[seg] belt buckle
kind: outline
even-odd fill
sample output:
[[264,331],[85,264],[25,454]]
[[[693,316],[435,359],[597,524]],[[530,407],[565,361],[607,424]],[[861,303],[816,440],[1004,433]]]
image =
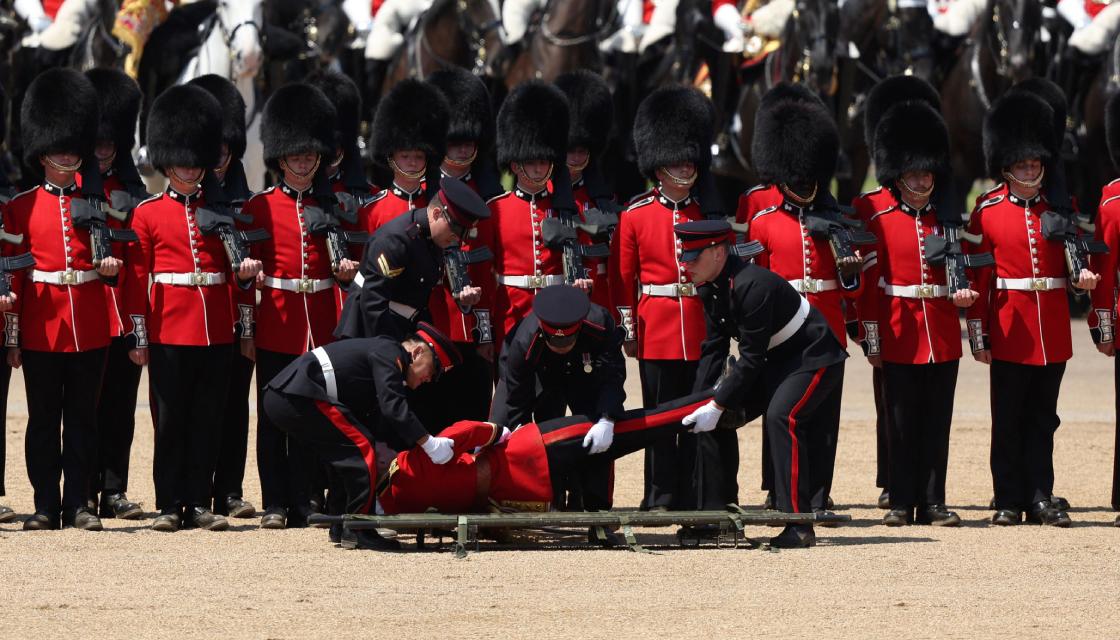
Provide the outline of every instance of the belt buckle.
[[207,279],[206,275],[200,272],[194,272],[190,274],[190,281],[193,286],[205,286],[207,283]]
[[802,290],[806,293],[818,293],[820,292],[822,280],[811,278],[805,278],[802,282]]
[[1030,289],[1033,291],[1046,291],[1049,289],[1048,285],[1047,278],[1030,278]]
[[684,283],[679,285],[678,286],[678,292],[680,296],[685,297],[689,297],[695,295],[695,289],[693,283]]
[[917,290],[919,298],[934,298],[934,289],[933,285],[924,284],[918,286]]
[[78,275],[76,271],[70,270],[66,270],[60,275],[59,279],[61,285],[74,285],[78,284]]
[[544,280],[543,276],[539,275],[534,275],[529,277],[529,281],[530,287],[536,289],[543,288],[544,284]]
[[310,279],[306,278],[302,278],[297,281],[296,291],[300,293],[313,293],[313,283]]

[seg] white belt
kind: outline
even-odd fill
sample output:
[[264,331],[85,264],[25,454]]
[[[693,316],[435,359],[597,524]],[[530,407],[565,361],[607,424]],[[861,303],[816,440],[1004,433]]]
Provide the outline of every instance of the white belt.
[[919,298],[923,299],[948,297],[949,293],[949,288],[945,285],[934,285],[930,284],[920,285],[894,285],[885,283],[881,280],[879,285],[883,290],[886,295],[895,297],[908,298]]
[[197,272],[190,272],[188,273],[155,273],[152,280],[156,283],[178,286],[214,286],[226,283],[226,277],[224,273]]
[[335,403],[339,403],[337,382],[333,366],[323,347],[312,349],[311,353],[315,356],[319,363],[322,371],[328,399]]
[[388,306],[391,311],[404,318],[409,320],[413,320],[419,311],[415,308],[395,301],[390,301]]
[[100,275],[94,270],[89,270],[77,271],[73,270],[59,271],[41,271],[36,269],[31,271],[31,281],[36,282],[64,286],[84,284],[98,279]]
[[550,286],[564,283],[564,275],[497,275],[498,284],[508,286],[525,289],[538,289]]
[[787,281],[800,293],[816,293],[838,289],[839,285],[838,280],[826,280],[810,278],[804,279],[796,279]]
[[771,336],[768,346],[768,350],[772,350],[786,341],[796,333],[803,325],[809,313],[810,306],[806,298],[802,297],[800,306],[796,313],[780,330]]
[[644,284],[640,287],[642,295],[657,297],[670,297],[674,298],[687,297],[693,297],[697,295],[695,285],[691,283],[685,283],[681,284],[672,284],[664,285]]
[[360,272],[357,272],[354,277],[352,282],[357,289],[361,289],[363,286],[365,278]]
[[329,278],[321,279],[297,278],[278,278],[266,275],[263,279],[264,286],[291,292],[302,293],[317,293],[332,288],[334,283],[333,279]]
[[1027,291],[1044,291],[1058,289],[1065,289],[1067,282],[1067,278],[1059,278],[1042,277],[1038,278],[996,278],[996,289]]

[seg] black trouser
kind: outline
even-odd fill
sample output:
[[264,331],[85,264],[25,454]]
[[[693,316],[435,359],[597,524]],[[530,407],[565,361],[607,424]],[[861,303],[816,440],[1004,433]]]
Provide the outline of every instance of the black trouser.
[[[1114,439],[1114,457],[1111,504],[1114,510],[1120,511],[1120,357],[1114,357],[1114,387],[1115,395],[1116,423]],[[2,486],[0,486],[0,495],[2,495]]]
[[249,394],[255,363],[241,354],[239,341],[235,341],[232,350],[232,359],[225,412],[219,436],[218,455],[212,488],[214,509],[215,513],[227,515],[226,498],[243,498],[243,484],[247,455],[247,443],[249,428]]
[[263,506],[266,510],[282,508],[292,510],[299,516],[306,516],[310,511],[310,495],[312,479],[317,461],[313,455],[290,438],[287,433],[276,426],[262,409],[264,390],[269,381],[299,356],[264,350],[256,349],[258,414],[257,433],[257,462],[261,485]]
[[890,413],[890,462],[889,483],[890,507],[900,509],[945,504],[945,488],[950,432],[959,359],[946,362],[926,364],[884,363],[882,368],[888,409]]
[[[734,431],[718,429],[705,435],[682,432],[678,437],[659,440],[646,450],[645,461],[643,508],[663,507],[678,509],[700,509],[723,508],[728,502],[738,502],[738,489],[736,477],[738,466],[738,442]],[[698,362],[663,360],[639,360],[639,371],[641,380],[644,408],[651,408],[687,395],[691,392],[697,374]]]
[[842,362],[813,371],[785,372],[778,366],[764,375],[768,400],[765,413],[765,427],[768,432],[774,471],[775,508],[781,511],[795,513],[811,511],[815,506],[814,501],[827,494],[831,481],[831,464],[828,459],[835,454],[834,434],[837,428],[833,423],[840,417],[836,407],[840,403],[844,368]]
[[[107,350],[101,348],[89,351],[62,353],[23,350],[22,357],[28,414],[25,448],[27,470],[34,492],[35,511],[54,517],[63,509],[78,509],[86,506],[95,457],[97,399]],[[59,491],[59,481],[65,477],[63,491]],[[58,432],[62,426],[61,440]]]
[[1034,503],[1049,499],[1053,492],[1053,439],[1060,422],[1056,409],[1065,363],[1036,366],[993,360],[990,371],[992,426],[992,440],[990,462],[993,479],[996,509],[1024,510]]
[[445,428],[460,420],[486,420],[490,412],[491,400],[494,390],[492,364],[480,355],[473,344],[456,342],[456,346],[463,357],[463,362],[441,375],[438,381],[420,386],[409,393],[409,405],[430,434],[437,434]]
[[873,367],[872,383],[876,414],[876,475],[875,486],[880,488],[887,489],[889,482],[889,448],[890,414],[885,401],[884,383],[882,369],[878,367]]
[[299,396],[286,394],[270,389],[261,391],[260,410],[272,427],[286,434],[302,447],[306,447],[331,468],[333,481],[342,488],[346,496],[345,513],[373,514],[377,476],[374,438],[370,429],[351,413],[347,407]]
[[207,507],[211,504],[212,483],[230,373],[232,352],[228,344],[208,346],[186,346],[153,344],[150,348],[149,378],[156,430],[153,469],[156,493],[156,506],[161,510],[170,510],[182,507]]
[[[821,480],[818,489],[814,493],[811,503],[812,510],[827,510],[835,467],[835,461],[838,439],[842,398],[842,383],[841,388],[829,404],[836,416],[820,422],[827,427],[827,433],[823,434],[822,445],[814,454],[814,475]],[[762,490],[773,491],[774,467],[772,457],[772,450],[769,443],[769,430],[766,426],[766,419],[763,415],[762,462]],[[845,362],[839,363],[842,379]],[[885,458],[881,464],[886,465]]]
[[4,362],[0,363],[0,409],[3,413],[0,419],[0,496],[5,496],[5,471],[6,449],[5,441],[6,439],[6,424],[8,392],[11,375],[11,368],[7,365],[6,356],[7,348],[0,350],[4,357]]
[[112,340],[106,354],[105,365],[97,411],[96,465],[92,479],[91,495],[96,498],[98,494],[105,496],[127,492],[130,455],[134,432],[138,388],[143,368],[130,361],[128,340],[120,336]]

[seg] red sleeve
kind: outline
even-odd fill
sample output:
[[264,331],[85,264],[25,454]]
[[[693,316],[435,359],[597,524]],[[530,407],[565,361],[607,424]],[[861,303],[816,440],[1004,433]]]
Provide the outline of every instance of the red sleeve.
[[[480,344],[493,343],[492,315],[496,286],[496,278],[494,272],[494,261],[490,260],[485,262],[469,265],[468,270],[472,283],[481,289],[481,298],[472,310],[474,317],[474,325],[478,330],[474,337],[476,342]],[[493,227],[490,219],[483,219],[475,227],[475,237],[471,238],[467,246],[471,249],[485,246],[490,247],[492,251],[494,246]]]
[[881,225],[871,217],[875,214],[874,207],[870,201],[864,198],[858,198],[852,203],[856,210],[856,218],[867,223],[867,229],[877,237],[876,244],[868,246],[861,276],[861,287],[855,300],[857,317],[859,322],[856,340],[863,348],[867,355],[876,355],[880,354],[879,334],[879,309],[881,290],[878,285],[880,270],[878,263],[884,247]]
[[500,437],[501,429],[493,423],[469,420],[462,420],[446,428],[439,433],[439,437],[451,438],[454,442],[454,450],[456,456],[479,447],[491,445]]
[[[764,251],[753,258],[754,264],[770,269],[769,259],[770,253],[769,238],[767,232],[767,226],[764,220],[761,218],[757,220],[751,220],[749,225],[746,239],[749,241],[756,240],[762,244]],[[737,213],[737,217],[745,212],[749,212],[749,206],[746,198],[741,198],[740,203],[740,213]],[[750,214],[746,213],[743,218],[746,219]]]
[[[974,288],[979,295],[977,301],[967,309],[966,315],[970,344],[973,352],[990,349],[988,338],[989,332],[989,323],[995,266],[980,267],[974,270],[975,275]],[[970,233],[983,235],[980,245],[964,243],[966,253],[992,253],[992,247],[989,236],[984,232],[984,210],[975,209],[969,221],[968,228]]]
[[126,277],[124,278],[123,305],[127,317],[124,318],[124,334],[135,341],[135,347],[148,347],[147,321],[149,316],[149,305],[148,288],[151,266],[154,260],[155,241],[148,217],[140,209],[134,213],[132,227],[138,236],[138,241],[127,245],[125,263]]
[[[15,296],[15,300],[11,309],[4,314],[4,324],[5,334],[4,347],[19,347],[19,322],[22,306],[24,284],[31,268],[8,273],[11,291]],[[11,211],[10,205],[5,205],[2,210],[3,224],[5,232],[12,234],[23,234],[24,230]],[[27,237],[25,235],[19,244],[0,243],[0,255],[7,256],[19,255],[29,250]]]
[[1106,343],[1114,341],[1117,278],[1116,273],[1116,255],[1120,248],[1120,227],[1117,223],[1116,216],[1104,202],[1103,196],[1094,237],[1108,245],[1108,254],[1090,254],[1090,269],[1101,276],[1100,282],[1091,292],[1092,311],[1087,320],[1094,343]]
[[639,257],[636,233],[633,222],[634,214],[627,211],[622,214],[612,241],[611,253],[612,257],[609,263],[610,282],[609,286],[615,321],[624,329],[627,341],[636,341],[636,321],[634,315],[638,299],[639,275]]

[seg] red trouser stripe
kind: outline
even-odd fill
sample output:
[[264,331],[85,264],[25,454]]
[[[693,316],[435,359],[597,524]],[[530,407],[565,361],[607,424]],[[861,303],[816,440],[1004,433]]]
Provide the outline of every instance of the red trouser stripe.
[[315,400],[315,405],[324,416],[358,448],[367,467],[370,485],[369,496],[364,506],[362,513],[371,513],[373,501],[376,495],[376,483],[377,477],[375,452],[372,443],[333,405],[325,401]]
[[790,496],[793,513],[801,512],[798,501],[799,461],[799,443],[795,432],[797,421],[797,415],[812,395],[826,369],[821,367],[815,373],[806,391],[790,412],[788,419],[788,428],[791,441],[791,474]]
[[[710,398],[705,398],[692,404],[660,412],[653,412],[641,417],[622,420],[616,423],[614,429],[615,434],[625,433],[658,427],[668,423],[682,420],[698,408],[708,403]],[[581,438],[585,436],[594,423],[589,421],[577,423],[560,428],[542,435],[542,439],[545,445],[551,444],[559,441],[577,437]]]

